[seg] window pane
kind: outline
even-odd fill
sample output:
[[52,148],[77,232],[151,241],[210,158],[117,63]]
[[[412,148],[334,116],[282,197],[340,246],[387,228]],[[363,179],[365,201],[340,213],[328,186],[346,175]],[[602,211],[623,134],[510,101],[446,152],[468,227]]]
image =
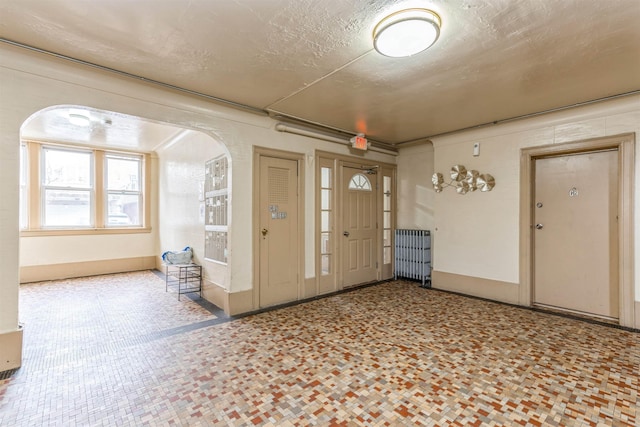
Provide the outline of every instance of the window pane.
[[140,159],[136,158],[107,157],[107,190],[115,190],[140,191]]
[[354,190],[371,191],[372,187],[369,180],[365,175],[361,174],[357,174],[352,177],[349,183],[349,189]]
[[391,177],[389,176],[384,176],[383,179],[383,192],[386,193],[390,193],[391,191]]
[[128,226],[132,225],[137,226],[141,225],[140,216],[140,195],[108,194],[107,221],[107,226]]
[[321,187],[324,188],[331,188],[331,168],[322,167],[321,170]]
[[321,275],[327,275],[331,273],[331,255],[322,255],[321,258]]
[[383,215],[383,228],[387,229],[391,228],[391,213],[389,212],[384,212]]
[[392,210],[391,209],[391,198],[390,194],[384,194],[383,197],[383,210],[388,211]]
[[45,190],[44,221],[44,226],[91,226],[91,205],[90,200],[91,196],[90,191],[74,190]]
[[331,190],[323,190],[325,189],[321,190],[321,209],[326,210],[332,209],[331,208],[330,204]]
[[322,254],[326,254],[331,253],[331,248],[330,243],[331,245],[330,238],[330,233],[322,233],[321,236],[321,252]]
[[385,247],[383,250],[383,263],[386,264],[390,264],[391,262],[391,247]]
[[92,188],[91,171],[91,153],[87,152],[79,152],[50,149],[48,148],[43,150],[44,156],[44,166],[43,177],[44,185],[62,187]]
[[330,228],[330,212],[324,211],[322,212],[321,213],[321,231],[325,232],[326,231],[331,231]]
[[385,229],[383,232],[383,246],[390,246],[391,244],[391,232],[389,229]]

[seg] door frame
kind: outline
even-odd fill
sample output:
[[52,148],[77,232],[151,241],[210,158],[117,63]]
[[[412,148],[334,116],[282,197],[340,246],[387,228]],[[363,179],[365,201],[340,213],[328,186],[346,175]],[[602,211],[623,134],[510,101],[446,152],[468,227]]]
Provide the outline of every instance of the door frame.
[[[371,182],[376,184],[376,216],[378,224],[376,257],[378,264],[377,280],[385,280],[393,277],[394,243],[394,232],[396,228],[397,208],[397,164],[351,155],[347,155],[331,152],[315,150],[316,167],[315,182],[314,186],[315,198],[314,214],[315,218],[315,245],[314,249],[315,259],[315,295],[318,295],[343,290],[342,246],[338,244],[337,238],[333,239],[331,252],[334,260],[334,267],[331,274],[326,276],[321,276],[321,257],[319,244],[321,237],[320,204],[320,172],[322,166],[332,167],[333,190],[331,203],[334,208],[332,213],[331,222],[335,238],[341,236],[342,222],[342,210],[336,207],[336,200],[342,200],[343,190],[342,166],[346,164],[366,170],[373,167],[377,167],[376,179]],[[391,263],[385,266],[383,256],[383,183],[381,178],[386,175],[391,177]]]
[[519,305],[531,306],[533,299],[533,203],[536,159],[553,155],[569,155],[611,149],[618,149],[618,188],[619,192],[618,203],[619,218],[618,227],[619,314],[619,324],[628,327],[634,327],[634,265],[633,261],[634,239],[634,195],[633,188],[635,180],[635,133],[627,133],[617,135],[521,149],[520,162],[520,257],[519,261],[520,277]]
[[253,296],[252,301],[253,309],[260,309],[260,236],[260,212],[259,208],[260,204],[260,179],[261,161],[263,157],[275,158],[296,161],[298,170],[297,183],[298,214],[297,219],[298,251],[296,263],[297,269],[297,301],[303,298],[305,249],[304,222],[305,215],[304,204],[304,197],[305,193],[304,180],[305,173],[304,168],[305,154],[274,149],[258,146],[254,146],[253,153],[253,178],[252,217],[253,267]]

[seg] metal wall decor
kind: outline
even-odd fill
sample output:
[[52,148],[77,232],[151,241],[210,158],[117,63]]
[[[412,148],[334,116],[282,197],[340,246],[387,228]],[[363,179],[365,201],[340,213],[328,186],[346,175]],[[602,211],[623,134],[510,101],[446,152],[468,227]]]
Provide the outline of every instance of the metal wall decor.
[[469,192],[473,192],[477,190],[484,192],[491,191],[495,185],[495,180],[493,176],[489,174],[481,174],[476,170],[467,170],[465,166],[459,164],[452,167],[450,172],[451,182],[445,182],[442,173],[435,173],[432,177],[432,181],[435,192],[440,193],[445,187],[455,187],[457,193],[463,195]]

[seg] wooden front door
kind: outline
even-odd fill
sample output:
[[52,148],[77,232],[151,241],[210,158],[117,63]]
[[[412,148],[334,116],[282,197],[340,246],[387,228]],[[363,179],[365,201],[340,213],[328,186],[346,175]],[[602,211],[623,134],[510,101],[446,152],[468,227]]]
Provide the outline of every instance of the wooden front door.
[[377,270],[377,249],[376,192],[376,174],[367,174],[364,170],[344,166],[342,172],[343,182],[342,208],[343,216],[342,221],[343,227],[342,236],[338,236],[341,241],[343,285],[348,286],[375,281],[378,277]]

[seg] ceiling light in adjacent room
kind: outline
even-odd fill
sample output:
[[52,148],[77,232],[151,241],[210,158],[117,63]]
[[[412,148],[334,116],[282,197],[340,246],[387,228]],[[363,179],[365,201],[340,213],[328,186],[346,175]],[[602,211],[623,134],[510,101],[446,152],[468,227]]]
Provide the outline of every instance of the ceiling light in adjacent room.
[[399,11],[387,16],[376,25],[373,35],[375,49],[380,53],[386,56],[393,57],[404,57],[416,54],[430,47],[439,37],[441,21],[439,16],[436,13],[426,9],[408,9]]
[[68,118],[69,122],[74,125],[86,127],[90,125],[91,121],[89,112],[85,110],[77,109],[70,109],[69,111]]

